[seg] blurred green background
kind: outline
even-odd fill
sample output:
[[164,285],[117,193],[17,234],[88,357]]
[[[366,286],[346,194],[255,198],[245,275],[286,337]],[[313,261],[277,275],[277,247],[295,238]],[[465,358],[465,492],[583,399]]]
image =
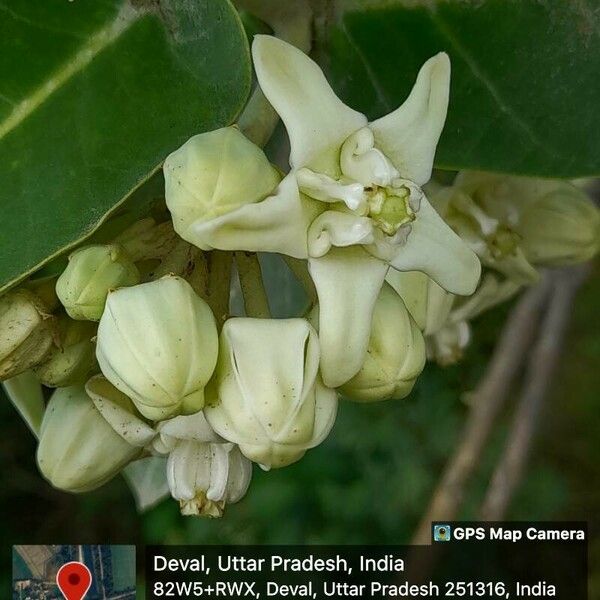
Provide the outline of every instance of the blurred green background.
[[[408,399],[361,406],[343,401],[335,428],[325,443],[288,468],[266,473],[257,468],[248,496],[237,505],[229,507],[223,520],[206,520],[180,516],[177,504],[169,499],[140,517],[136,512],[133,499],[123,479],[119,477],[100,490],[80,496],[54,491],[40,476],[35,465],[35,440],[5,397],[0,404],[0,509],[4,550],[14,543],[133,543],[137,544],[286,543],[400,544],[409,541],[445,463],[459,439],[468,408],[462,399],[482,375],[510,305],[488,313],[474,323],[474,341],[461,365],[450,368],[428,367]],[[562,361],[544,410],[525,478],[509,512],[508,519],[538,520],[553,519],[590,520],[592,577],[598,582],[600,557],[598,529],[600,466],[600,413],[598,406],[600,339],[596,312],[600,301],[600,279],[591,277],[579,293]],[[467,494],[461,518],[475,518],[497,456],[502,449],[512,406],[509,402]],[[9,569],[2,569],[2,585],[9,586]]]

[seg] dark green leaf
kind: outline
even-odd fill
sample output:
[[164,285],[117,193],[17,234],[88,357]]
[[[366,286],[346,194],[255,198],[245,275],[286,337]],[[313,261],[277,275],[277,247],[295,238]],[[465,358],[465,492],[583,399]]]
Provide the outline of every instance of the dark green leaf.
[[436,157],[438,167],[449,169],[477,169],[553,177],[600,175],[600,112],[597,107],[600,94],[600,16],[596,3],[586,0],[567,2],[560,0],[473,0],[457,2],[436,0],[429,2],[385,2],[385,8],[366,8],[356,1],[330,29],[324,44],[325,58],[335,88],[346,102],[373,118],[395,109],[408,95],[421,63],[442,49],[451,55],[453,73],[449,115]]
[[2,212],[2,236],[0,244],[0,289],[10,285],[94,231],[117,205],[157,170],[165,156],[193,134],[233,122],[245,102],[250,87],[250,66],[247,41],[236,13],[227,0],[197,0],[193,2],[112,0],[101,2],[54,0],[11,0],[0,7],[0,187],[0,204]]

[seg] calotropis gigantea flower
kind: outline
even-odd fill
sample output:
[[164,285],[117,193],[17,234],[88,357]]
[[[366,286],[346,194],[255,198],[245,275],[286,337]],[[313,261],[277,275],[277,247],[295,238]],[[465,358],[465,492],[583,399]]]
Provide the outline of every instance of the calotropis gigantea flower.
[[[87,394],[82,385],[57,389],[53,394],[46,409],[42,423],[37,454],[38,467],[44,476],[54,487],[71,492],[82,492],[91,490],[101,486],[113,477],[126,465],[140,456],[142,449],[129,443],[115,432],[113,428],[103,417]],[[133,404],[125,397],[119,399],[121,409],[126,415],[134,411]]]
[[52,350],[58,337],[55,320],[45,304],[37,295],[25,289],[20,289],[9,292],[0,298],[0,381],[13,377],[33,367],[46,359]]
[[355,376],[338,389],[348,399],[363,402],[371,402],[390,399],[400,399],[405,397],[411,392],[418,377],[423,369],[426,360],[425,343],[422,333],[407,309],[402,299],[389,284],[384,283],[375,306],[368,348],[364,364]]
[[77,320],[99,320],[103,312],[107,296],[110,290],[124,286],[130,286],[139,283],[140,275],[134,263],[124,251],[122,247],[116,244],[107,245],[92,245],[81,248],[70,255],[67,267],[59,277],[56,284],[56,291],[57,295],[70,317]]
[[239,501],[245,494],[249,486],[252,474],[252,464],[240,451],[238,447],[231,443],[204,443],[191,440],[180,440],[169,454],[167,462],[167,478],[171,494],[180,504],[182,515],[221,517],[225,506]]
[[252,475],[252,464],[240,451],[238,447],[218,436],[209,424],[202,412],[187,416],[181,416],[159,423],[156,428],[157,435],[152,444],[152,452],[159,454],[168,455],[167,466],[167,478],[172,497],[179,501],[182,514],[213,517],[221,517],[226,505],[239,501],[245,494],[249,486]]
[[57,344],[51,351],[46,359],[34,368],[34,372],[40,381],[47,387],[63,387],[85,382],[87,378],[97,365],[95,355],[95,345],[92,340],[96,334],[97,328],[95,323],[88,321],[75,321],[63,313],[57,319],[57,325],[58,333]]
[[450,69],[448,56],[440,53],[425,63],[407,100],[399,109],[370,123],[364,115],[343,104],[334,93],[319,67],[301,51],[275,37],[258,35],[253,42],[253,58],[259,85],[287,127],[291,145],[291,172],[282,181],[274,195],[260,202],[247,204],[196,229],[196,245],[254,251],[275,251],[299,258],[307,258],[319,298],[320,314],[321,370],[325,384],[334,388],[348,381],[363,365],[369,337],[373,308],[389,266],[399,270],[424,271],[446,290],[459,294],[470,294],[476,287],[480,266],[476,256],[443,221],[431,206],[420,187],[430,179],[435,148],[445,120],[448,102]]
[[333,426],[337,409],[337,397],[335,391],[324,386],[319,375],[319,343],[316,331],[305,319],[274,320],[270,319],[234,318],[226,322],[220,336],[219,357],[205,411],[208,422],[221,437],[240,446],[242,453],[265,469],[285,466],[299,460],[307,451],[323,441]]
[[557,266],[587,260],[597,252],[600,241],[600,212],[583,191],[565,181],[503,175],[479,172],[464,171],[459,174],[451,187],[443,188],[432,197],[432,201],[447,221],[478,255],[485,265],[520,283],[533,283],[539,278],[535,266]]
[[218,351],[218,338],[214,316],[206,302],[198,297],[186,281],[176,276],[167,276],[155,281],[110,292],[98,329],[97,360],[103,373],[118,389],[131,398],[140,412],[149,419],[160,420],[179,414],[190,414],[203,408],[204,402],[204,388],[213,373]]

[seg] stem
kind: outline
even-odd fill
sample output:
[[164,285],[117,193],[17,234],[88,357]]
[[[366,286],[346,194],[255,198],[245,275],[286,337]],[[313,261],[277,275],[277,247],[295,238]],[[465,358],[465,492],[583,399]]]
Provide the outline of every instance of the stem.
[[206,267],[207,287],[208,294],[206,300],[214,314],[217,322],[217,327],[219,332],[229,315],[229,308],[231,276],[232,260],[233,254],[228,251],[214,250],[209,253],[204,253],[204,258]]
[[[312,37],[311,33],[312,13],[309,5],[306,0],[285,1],[281,0],[236,0],[237,9],[245,10],[270,26],[276,36],[290,43],[307,53],[311,49]],[[251,97],[238,121],[239,128],[252,142],[262,147],[268,142],[278,122],[278,115],[266,99],[259,86],[256,86]]]
[[477,467],[497,416],[506,400],[512,385],[533,342],[538,323],[538,316],[548,298],[551,288],[549,277],[545,276],[542,283],[528,291],[513,310],[509,317],[485,374],[473,394],[472,408],[463,432],[460,438],[461,442],[446,466],[438,486],[412,540],[412,544],[429,544],[431,539],[431,522],[439,520],[454,520],[462,505],[466,484]]
[[172,274],[185,277],[189,274],[193,266],[193,260],[194,248],[188,243],[181,239],[178,239],[171,250],[165,256],[158,267],[149,275],[149,280],[156,280],[165,275]]
[[541,331],[530,358],[526,373],[522,392],[503,454],[494,473],[480,512],[480,519],[499,522],[503,518],[522,477],[543,403],[557,370],[570,317],[572,305],[578,290],[588,273],[585,266],[561,272],[556,278],[549,305],[541,326]]
[[302,285],[309,299],[311,305],[314,305],[317,301],[317,294],[315,285],[310,275],[306,261],[287,256],[288,255],[282,255],[283,259],[296,278]]
[[246,315],[249,317],[264,318],[270,318],[270,311],[267,296],[262,277],[261,268],[256,253],[249,252],[237,251],[235,257],[243,296]]
[[115,238],[114,242],[120,245],[134,262],[151,259],[162,259],[173,249],[178,239],[170,220],[157,225],[153,218],[146,218],[135,223]]

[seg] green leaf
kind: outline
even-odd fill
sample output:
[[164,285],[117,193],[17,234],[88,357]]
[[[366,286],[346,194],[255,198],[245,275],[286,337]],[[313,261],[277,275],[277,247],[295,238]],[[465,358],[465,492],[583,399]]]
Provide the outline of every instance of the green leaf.
[[109,0],[104,2],[11,0],[1,5],[2,34],[0,38],[0,201],[2,213],[2,234],[0,244],[0,290],[14,283],[93,232],[116,206],[156,172],[165,156],[193,134],[230,124],[236,118],[248,95],[251,77],[247,39],[236,13],[228,0],[197,0],[193,2],[134,0]]
[[380,8],[354,1],[341,1],[348,9],[330,28],[324,44],[325,62],[336,90],[347,103],[374,118],[392,111],[406,98],[421,64],[429,57],[442,50],[448,52],[452,61],[452,83],[449,115],[436,157],[438,167],[448,169],[477,169],[549,177],[580,177],[600,174],[600,112],[597,107],[600,93],[600,14],[591,0],[568,2],[561,0],[497,0],[384,2]]

